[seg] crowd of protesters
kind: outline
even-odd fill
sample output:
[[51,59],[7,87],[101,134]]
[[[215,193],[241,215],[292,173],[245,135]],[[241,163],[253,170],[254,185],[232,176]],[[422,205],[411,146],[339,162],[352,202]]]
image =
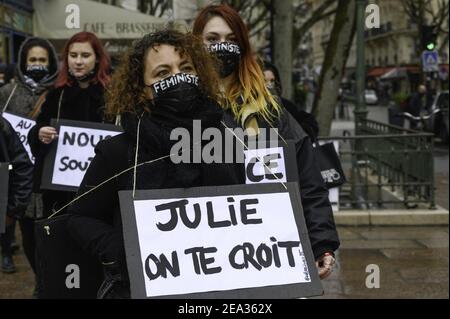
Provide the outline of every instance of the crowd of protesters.
[[[12,163],[9,194],[7,231],[2,235],[2,271],[15,272],[11,249],[14,219],[19,221],[25,254],[33,270],[38,275],[36,267],[40,257],[36,254],[34,228],[35,221],[47,217],[90,189],[135,164],[149,161],[166,156],[175,142],[170,140],[171,129],[181,127],[192,131],[193,120],[201,121],[202,129],[217,128],[223,131],[228,128],[242,128],[250,135],[259,135],[260,129],[277,128],[281,139],[295,141],[301,199],[312,249],[320,277],[325,278],[331,273],[334,263],[334,252],[340,247],[326,188],[314,159],[312,142],[318,135],[318,124],[312,116],[299,110],[294,103],[281,97],[281,83],[276,67],[269,63],[260,63],[251,48],[248,31],[244,22],[236,11],[227,5],[210,5],[203,9],[194,21],[192,33],[164,30],[148,34],[134,43],[112,75],[110,60],[101,43],[94,34],[86,32],[77,33],[65,45],[59,63],[54,48],[47,40],[36,38],[26,39],[21,48],[14,82],[9,83],[0,88],[0,105],[3,111],[10,111],[35,120],[37,124],[29,131],[28,140],[35,159],[34,170],[29,160],[24,159],[24,148],[16,141],[12,140],[11,127],[2,120],[0,141],[5,140],[0,160]],[[245,184],[244,166],[238,163],[218,164],[178,164],[165,160],[142,166],[78,199],[63,212],[68,215],[67,230],[74,241],[103,267],[103,284],[99,287],[97,296],[103,298],[130,298],[130,291],[118,194],[119,190],[142,189],[158,189]],[[96,153],[77,192],[40,189],[44,161],[52,143],[58,139],[58,133],[50,119],[62,119],[91,122],[120,123],[124,133],[97,144]],[[182,81],[161,92],[155,89],[156,85],[179,74],[189,74],[195,81]],[[39,297],[38,283],[34,293]]]

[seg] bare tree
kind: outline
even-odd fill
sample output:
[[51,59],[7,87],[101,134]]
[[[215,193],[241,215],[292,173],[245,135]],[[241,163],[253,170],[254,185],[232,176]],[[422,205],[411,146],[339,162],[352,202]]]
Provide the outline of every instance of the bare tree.
[[172,9],[172,1],[168,0],[138,0],[138,10],[143,13],[154,16],[162,17],[167,11],[168,9]]
[[271,0],[223,0],[219,3],[226,3],[238,11],[241,16],[246,23],[248,28],[250,32],[250,36],[258,35],[264,30],[270,26],[270,10],[272,9],[272,5]]
[[[441,35],[444,39],[437,50],[442,51],[448,41],[448,37],[449,33],[448,28],[449,2],[448,0],[401,0],[405,12],[416,26],[417,28],[418,38],[420,42],[420,51],[424,47],[423,38],[420,36],[423,32],[423,25],[432,25],[436,26],[436,32],[439,38]],[[436,8],[433,8],[432,3],[436,4]]]
[[296,50],[303,39],[306,33],[318,22],[336,13],[336,8],[337,0],[325,0],[322,4],[313,11],[312,10],[312,2],[306,1],[302,1],[299,5],[295,7],[294,12],[294,17],[306,16],[307,18],[300,23],[294,23],[293,36],[293,49]]
[[319,124],[320,134],[327,137],[330,133],[332,120],[334,111],[338,100],[339,88],[356,29],[356,0],[339,0],[329,41],[326,51],[319,80],[318,88],[313,105],[313,112]]

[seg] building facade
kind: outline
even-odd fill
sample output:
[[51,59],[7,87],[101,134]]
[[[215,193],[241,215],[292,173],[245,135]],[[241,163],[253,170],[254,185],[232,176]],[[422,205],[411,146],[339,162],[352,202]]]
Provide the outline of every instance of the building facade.
[[[368,67],[380,67],[410,65],[419,64],[420,62],[419,47],[417,26],[413,24],[404,10],[401,0],[373,0],[368,2],[377,4],[380,10],[380,28],[376,28],[365,31],[366,55],[366,63]],[[324,58],[325,51],[333,25],[334,20],[332,16],[317,23],[312,29],[313,37],[313,56],[315,67],[321,67]],[[438,40],[438,47],[444,43],[440,56],[440,63],[449,64],[449,48],[448,41],[443,34]],[[354,44],[350,52],[347,67],[351,68],[355,66],[356,60],[356,49]],[[432,1],[432,9],[437,10],[437,0]],[[323,0],[314,0],[314,4],[317,8]],[[448,26],[448,16],[447,18],[447,28]]]
[[0,64],[12,64],[17,62],[19,48],[23,41],[29,36],[33,34],[32,14],[33,10],[32,0],[2,0],[0,3]]

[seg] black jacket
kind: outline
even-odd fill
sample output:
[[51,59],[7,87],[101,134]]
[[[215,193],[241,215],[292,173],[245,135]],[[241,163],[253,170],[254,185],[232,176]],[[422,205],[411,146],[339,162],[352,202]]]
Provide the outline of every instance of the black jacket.
[[[82,248],[102,262],[119,262],[125,281],[127,277],[118,190],[131,190],[133,183],[133,171],[131,170],[98,188],[74,203],[68,210],[70,217],[68,223],[68,228],[71,235]],[[244,170],[243,165],[228,164],[174,164],[171,159],[167,158],[137,168],[136,189],[160,189],[240,184],[244,183]],[[122,123],[125,133],[99,143],[96,148],[96,154],[89,167],[79,188],[79,194],[83,194],[102,182],[113,176],[134,165],[136,146],[136,125],[133,116],[122,116]],[[156,159],[169,154],[170,148],[173,142],[169,140],[170,130],[149,120],[141,124],[141,128],[138,163]]]
[[11,125],[4,118],[0,116],[0,162],[7,162],[11,164],[13,168],[10,172],[9,179],[8,197],[7,212],[8,216],[15,218],[21,218],[23,215],[29,202],[31,196],[32,184],[33,166],[26,151],[17,135]]
[[[94,122],[102,122],[104,110],[104,90],[102,86],[98,84],[91,84],[87,89],[82,89],[77,85],[53,89],[47,95],[35,125],[30,131],[28,135],[28,139],[31,150],[36,159],[35,164],[34,184],[33,189],[36,192],[41,192],[40,187],[44,160],[47,154],[50,149],[50,145],[43,144],[38,137],[39,129],[45,126],[50,126],[51,119],[56,119],[58,115],[59,98],[64,90],[61,102],[60,115],[60,119]],[[48,210],[50,206],[57,208],[64,204],[73,197],[74,194],[70,192],[64,192],[46,191],[44,202],[44,209]],[[45,210],[44,214],[50,213]]]
[[[328,198],[329,193],[325,186],[318,166],[314,158],[313,149],[310,138],[292,116],[289,112],[282,110],[280,118],[271,124],[267,123],[264,119],[257,117],[259,127],[268,129],[272,127],[278,129],[278,133],[286,140],[294,140],[297,154],[298,179],[305,219],[313,252],[316,259],[323,255],[326,252],[333,252],[338,249],[340,243],[335,224],[331,205]],[[235,128],[240,126],[234,119],[230,111],[227,111],[225,119],[227,126]]]
[[283,105],[292,116],[300,125],[305,132],[307,133],[311,140],[316,140],[319,134],[319,126],[316,120],[313,115],[304,111],[299,109],[295,103],[285,98],[281,97],[281,101]]

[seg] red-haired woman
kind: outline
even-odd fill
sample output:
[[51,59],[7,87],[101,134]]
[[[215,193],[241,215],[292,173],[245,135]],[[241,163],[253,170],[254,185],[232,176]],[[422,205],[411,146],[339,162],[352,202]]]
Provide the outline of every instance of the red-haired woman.
[[299,182],[305,218],[313,251],[321,278],[327,277],[331,272],[334,262],[333,252],[339,247],[339,239],[337,234],[327,190],[324,185],[318,166],[314,160],[312,146],[308,136],[288,112],[282,109],[279,103],[266,87],[264,74],[253,53],[250,43],[247,27],[237,12],[231,7],[225,4],[207,6],[201,11],[194,22],[193,33],[203,38],[204,44],[208,46],[210,52],[216,56],[221,63],[220,67],[222,91],[229,117],[226,123],[234,128],[241,127],[247,130],[248,134],[259,134],[262,128],[277,128],[280,135],[285,139],[290,139],[296,142]]
[[[76,33],[66,44],[62,54],[62,63],[60,72],[53,89],[49,91],[42,105],[34,127],[30,130],[28,138],[32,152],[36,159],[34,186],[35,191],[39,191],[43,166],[43,161],[52,141],[58,137],[56,129],[50,126],[51,119],[64,119],[81,121],[98,122],[103,121],[104,105],[104,94],[105,88],[110,82],[109,70],[110,66],[110,60],[101,43],[94,34],[87,32]],[[44,215],[50,213],[53,208],[57,208],[71,200],[75,193],[56,191],[43,191],[43,201]]]

